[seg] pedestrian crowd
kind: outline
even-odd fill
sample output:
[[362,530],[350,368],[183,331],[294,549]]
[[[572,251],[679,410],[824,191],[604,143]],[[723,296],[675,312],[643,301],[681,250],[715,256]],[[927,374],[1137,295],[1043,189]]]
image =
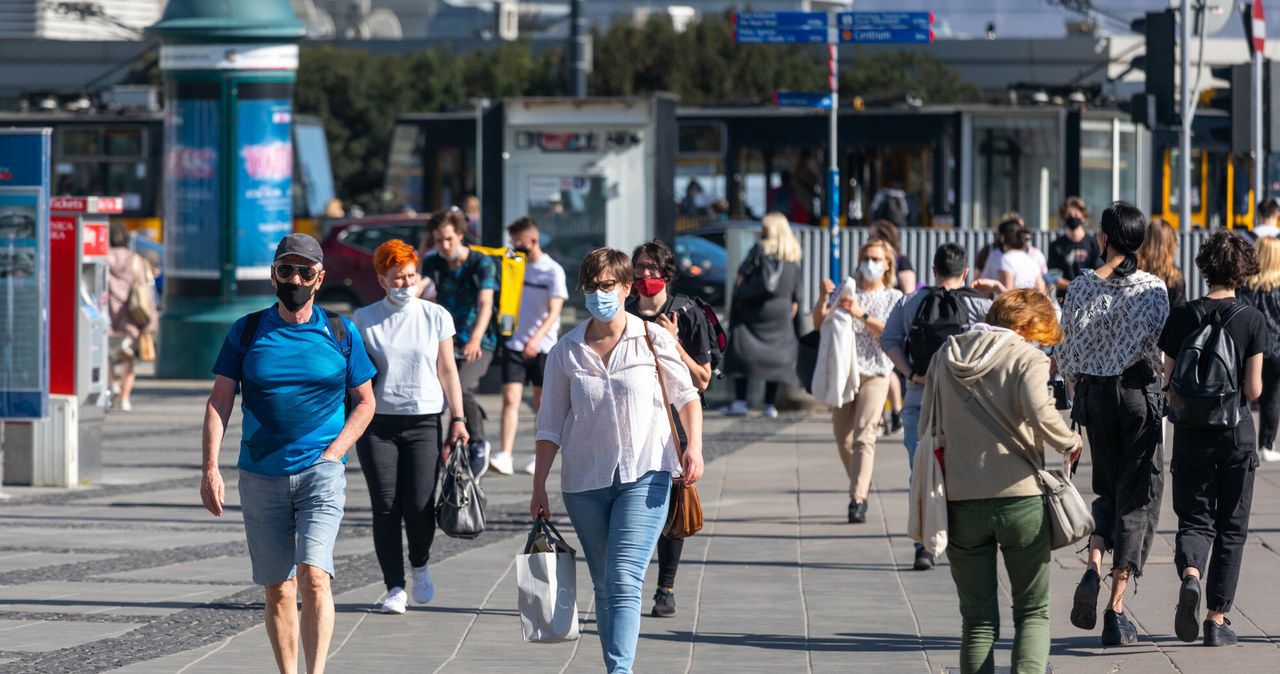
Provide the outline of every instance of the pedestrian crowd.
[[[1062,459],[1067,484],[1087,442],[1093,467],[1087,561],[1069,613],[1075,627],[1096,630],[1098,596],[1108,587],[1100,636],[1104,646],[1134,643],[1138,631],[1123,609],[1128,588],[1137,584],[1154,541],[1165,478],[1164,418],[1173,426],[1168,475],[1178,521],[1175,559],[1180,587],[1172,627],[1180,640],[1214,646],[1236,643],[1228,621],[1243,555],[1256,467],[1280,456],[1273,448],[1280,408],[1280,239],[1219,231],[1207,237],[1194,259],[1209,293],[1189,302],[1172,227],[1122,201],[1108,205],[1090,236],[1087,205],[1073,196],[1058,209],[1064,233],[1041,253],[1017,212],[1001,217],[994,243],[974,260],[957,243],[944,243],[932,254],[932,285],[923,285],[892,222],[874,222],[845,283],[824,280],[812,308],[813,338],[800,336],[803,252],[785,214],[769,213],[733,284],[728,335],[702,300],[671,292],[678,268],[671,248],[656,239],[629,253],[602,247],[585,255],[576,277],[588,318],[561,334],[561,314],[570,295],[565,269],[546,253],[537,222],[522,216],[507,227],[511,245],[497,257],[468,242],[469,215],[456,207],[432,214],[423,243],[388,240],[374,252],[373,269],[386,297],[344,318],[314,304],[325,273],[321,246],[305,233],[286,236],[276,250],[271,277],[279,303],[234,322],[217,357],[205,419],[200,497],[211,514],[222,515],[226,494],[217,458],[236,396],[242,397],[243,422],[238,487],[254,582],[265,586],[267,635],[280,671],[296,671],[300,650],[310,672],[322,671],[333,627],[333,549],[345,505],[346,455],[356,450],[370,495],[374,549],[387,591],[377,603],[383,614],[401,614],[436,594],[428,568],[447,456],[461,457],[470,476],[514,474],[518,415],[528,385],[536,418],[530,514],[535,521],[554,517],[546,482],[558,456],[563,507],[579,539],[593,586],[603,661],[609,673],[634,670],[645,571],[656,550],[659,574],[650,615],[676,614],[675,584],[683,543],[667,522],[677,494],[702,476],[703,394],[722,369],[734,382],[727,416],[749,415],[750,381],[763,382],[763,417],[776,418],[782,385],[809,387],[831,405],[834,443],[849,480],[848,523],[866,522],[878,437],[899,430],[910,462],[913,510],[935,493],[936,512],[922,518],[913,567],[928,572],[945,549],[962,616],[961,671],[992,672],[999,627],[996,551],[1004,556],[1014,603],[1013,671],[1044,671],[1049,651],[1049,564],[1056,537],[1046,446]],[[500,442],[492,451],[474,389],[496,361],[501,374]],[[523,274],[514,325],[499,328],[505,264],[514,258]],[[1280,218],[1280,205],[1268,199],[1257,210],[1268,225]],[[804,349],[816,346],[812,373],[798,367]],[[1261,421],[1256,434],[1249,403],[1257,400]]]

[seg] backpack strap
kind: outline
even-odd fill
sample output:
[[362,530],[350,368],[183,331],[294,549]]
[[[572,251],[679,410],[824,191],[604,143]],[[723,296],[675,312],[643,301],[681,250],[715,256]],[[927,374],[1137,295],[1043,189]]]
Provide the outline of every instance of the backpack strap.
[[352,345],[345,324],[343,317],[338,313],[330,314],[320,307],[316,306],[315,309],[321,312],[327,319],[329,327],[329,331],[344,358],[349,358],[352,350]]
[[258,331],[266,308],[249,314],[245,317],[245,321],[239,342],[239,360],[242,365],[249,349],[256,340]]

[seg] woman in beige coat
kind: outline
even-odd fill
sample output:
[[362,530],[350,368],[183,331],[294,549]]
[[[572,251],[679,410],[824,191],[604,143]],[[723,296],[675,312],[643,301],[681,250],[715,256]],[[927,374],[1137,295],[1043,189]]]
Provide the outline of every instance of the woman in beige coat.
[[1081,437],[1066,425],[1049,391],[1049,359],[1040,349],[1058,344],[1062,336],[1051,299],[1035,289],[1024,289],[1002,294],[991,307],[986,322],[952,338],[934,356],[926,380],[919,431],[922,438],[931,436],[936,418],[938,437],[945,438],[944,465],[948,512],[948,553],[963,620],[960,660],[961,672],[994,672],[994,645],[999,632],[999,591],[997,583],[996,551],[1001,550],[1010,581],[1015,629],[1012,658],[1014,672],[1044,672],[1050,647],[1049,581],[1050,575],[1050,527],[1045,496],[1028,458],[1041,467],[1046,462],[1044,444],[1075,459],[1082,448]]

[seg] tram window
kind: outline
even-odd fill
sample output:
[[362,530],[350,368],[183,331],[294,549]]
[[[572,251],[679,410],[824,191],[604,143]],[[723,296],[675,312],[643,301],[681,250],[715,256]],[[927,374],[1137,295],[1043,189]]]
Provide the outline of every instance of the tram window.
[[62,132],[60,155],[65,156],[93,157],[99,155],[100,129],[95,128],[91,129],[67,129]]
[[126,215],[149,211],[144,206],[144,196],[153,194],[154,186],[148,183],[149,176],[146,154],[145,129],[140,127],[110,126],[77,127],[63,127],[55,136],[56,157],[53,180],[53,193],[60,196],[77,195],[96,195],[120,197]]
[[1056,215],[1056,207],[1061,198],[1059,185],[1061,158],[1061,130],[1057,116],[976,116],[973,125],[973,193],[972,212],[974,227],[994,227],[1002,214],[1013,210],[1021,213],[1028,226],[1034,229],[1049,229]]
[[1113,144],[1111,120],[1082,120],[1081,125],[1080,152],[1081,172],[1080,197],[1088,204],[1092,206],[1107,204],[1113,201],[1112,191],[1113,183]]
[[1132,122],[1118,122],[1119,126],[1118,165],[1116,169],[1119,174],[1119,193],[1117,198],[1131,203],[1137,203],[1138,179],[1137,128]]
[[143,152],[143,138],[141,129],[107,129],[104,134],[105,138],[105,155],[116,157],[140,157]]
[[722,156],[724,151],[725,124],[720,123],[684,123],[679,126],[679,154],[684,155],[700,155],[707,154],[715,156]]
[[406,206],[418,211],[423,211],[423,156],[424,134],[422,128],[415,124],[398,124],[393,131],[385,188],[389,193],[394,206]]

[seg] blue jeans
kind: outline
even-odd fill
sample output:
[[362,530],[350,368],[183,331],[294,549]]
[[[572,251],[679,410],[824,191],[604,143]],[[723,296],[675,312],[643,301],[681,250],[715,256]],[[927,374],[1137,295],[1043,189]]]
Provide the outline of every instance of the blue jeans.
[[239,471],[238,488],[254,583],[266,586],[278,585],[294,577],[297,564],[308,564],[334,575],[333,551],[345,506],[345,464],[321,459],[296,475],[284,476],[266,476],[243,470]]
[[[921,414],[921,406],[903,406],[901,413],[903,428],[903,442],[908,454],[908,487],[910,487],[911,478],[915,452],[920,440],[918,432],[918,427]],[[924,547],[919,543],[915,543],[914,548],[919,549]]]
[[633,483],[621,484],[616,470],[610,487],[575,493],[563,493],[565,508],[578,536],[593,582],[597,628],[607,670],[610,674],[631,674],[640,628],[642,586],[646,570],[667,517],[671,480],[668,471],[651,471]]

